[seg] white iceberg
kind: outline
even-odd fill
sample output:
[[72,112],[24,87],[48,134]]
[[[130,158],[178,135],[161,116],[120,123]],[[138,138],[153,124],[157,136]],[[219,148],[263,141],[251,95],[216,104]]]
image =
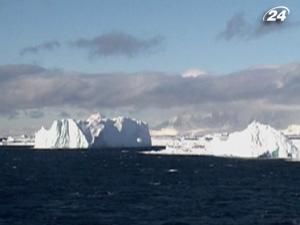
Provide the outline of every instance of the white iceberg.
[[15,146],[30,147],[34,146],[34,137],[23,134],[24,135],[12,136],[4,137],[0,138],[0,145],[3,146]]
[[218,155],[240,157],[246,157],[253,158],[257,157],[278,158],[298,158],[298,149],[293,145],[291,141],[279,131],[268,125],[262,124],[258,122],[254,121],[243,131],[231,133],[226,140],[218,139],[212,140],[207,146],[208,151],[214,155]]
[[64,119],[60,120],[55,120],[52,125],[48,130],[43,127],[35,134],[35,148],[40,148],[38,149],[45,148],[88,148],[90,145],[85,135],[80,128],[76,122],[72,119]]
[[290,141],[292,141],[293,144],[299,149],[300,149],[300,125],[298,124],[291,124],[293,125],[289,125],[286,129],[282,130],[282,133],[286,136],[287,136]]
[[300,136],[300,125],[298,124],[291,124],[293,125],[289,125],[286,129],[282,130],[283,133],[288,136]]
[[227,157],[232,157],[255,158],[261,157],[270,158],[292,158],[296,159],[299,158],[299,154],[298,150],[288,138],[280,132],[270,126],[254,121],[244,130],[235,132],[228,134],[223,134],[207,135],[198,139],[189,139],[183,138],[175,140],[167,146],[166,150],[146,152],[152,154],[167,154],[190,155],[209,155]]
[[103,117],[99,113],[91,115],[87,120],[81,121],[83,120],[76,121],[72,119],[54,121],[49,131],[42,127],[35,135],[35,148],[98,148],[139,147],[147,147],[151,146],[151,139],[148,126],[145,122],[125,117],[119,117],[111,119]]

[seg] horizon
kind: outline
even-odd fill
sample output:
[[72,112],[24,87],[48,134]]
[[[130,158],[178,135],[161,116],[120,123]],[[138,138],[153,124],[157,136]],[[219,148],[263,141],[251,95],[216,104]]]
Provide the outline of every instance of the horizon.
[[[179,116],[178,129],[208,128],[213,129],[238,129],[255,119],[278,128],[284,128],[291,124],[300,124],[299,90],[300,84],[300,53],[295,50],[299,43],[300,27],[300,2],[291,1],[265,1],[258,4],[254,1],[201,1],[192,0],[176,2],[170,0],[145,2],[137,1],[124,2],[103,0],[99,1],[90,0],[83,3],[68,1],[47,0],[42,2],[35,0],[24,1],[10,0],[0,0],[0,25],[2,29],[0,49],[4,54],[0,55],[0,88],[2,92],[0,99],[0,135],[31,133],[61,117],[84,118],[93,112],[99,112],[109,117],[124,115],[147,121],[152,128],[168,124],[169,119]],[[291,12],[286,21],[279,24],[267,25],[261,22],[262,16],[268,9],[280,5],[286,5]]]

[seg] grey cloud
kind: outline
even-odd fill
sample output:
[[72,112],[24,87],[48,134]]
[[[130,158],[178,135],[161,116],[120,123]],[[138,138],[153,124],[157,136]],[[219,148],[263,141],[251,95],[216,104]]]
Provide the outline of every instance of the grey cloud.
[[44,117],[44,112],[40,110],[31,110],[27,112],[26,111],[26,115],[31,118],[34,119],[38,119]]
[[270,33],[277,32],[284,30],[300,27],[300,21],[291,21],[287,20],[283,23],[264,23],[260,18],[252,23],[246,20],[245,15],[242,11],[232,16],[226,23],[224,30],[217,34],[217,40],[223,39],[224,40],[229,41],[235,38],[237,39],[248,40],[257,39],[262,37]]
[[47,70],[39,66],[34,65],[22,64],[10,64],[8,65],[1,65],[0,68],[0,77],[12,77],[29,74],[37,74]]
[[69,118],[72,116],[70,114],[64,111],[63,111],[59,113],[59,117],[64,118]]
[[232,16],[227,22],[224,30],[217,35],[217,38],[220,39],[230,40],[235,37],[245,38],[246,37],[249,35],[249,30],[252,30],[252,28],[250,24],[246,21],[244,14],[240,12]]
[[[27,110],[56,107],[73,107],[90,111],[101,109],[117,110],[124,107],[137,111],[146,111],[152,109],[157,112],[165,111],[171,114],[176,112],[180,113],[185,110],[194,115],[193,120],[197,119],[197,124],[204,126],[224,126],[228,123],[232,126],[238,127],[255,118],[268,122],[268,118],[272,118],[272,123],[284,124],[288,121],[297,120],[297,115],[300,115],[300,107],[296,107],[300,102],[300,64],[289,64],[280,66],[252,68],[222,76],[208,76],[196,78],[183,78],[175,74],[171,75],[162,73],[111,74],[83,74],[54,71],[41,68],[39,73],[34,70],[30,74],[27,70],[26,75],[15,76],[11,79],[0,79],[0,114],[7,114],[22,110]],[[1,72],[5,66],[0,66],[0,77],[4,76],[5,72]],[[24,65],[20,65],[20,71],[24,70]],[[12,67],[17,71],[18,65]],[[23,74],[21,71],[15,74]],[[33,116],[39,116],[34,112]]]
[[59,41],[48,41],[50,42],[46,42],[32,46],[26,47],[22,49],[21,48],[20,55],[22,56],[28,54],[36,54],[40,52],[41,51],[51,51],[60,47],[61,47],[61,45]]
[[8,120],[12,120],[17,119],[20,115],[21,114],[17,111],[11,111],[3,115],[7,116]]
[[274,32],[278,32],[286,30],[300,27],[300,21],[287,21],[283,23],[268,24],[261,22],[261,24],[254,29],[252,36],[254,38],[260,38],[260,37],[268,34]]
[[141,39],[126,33],[120,32],[109,32],[111,33],[106,33],[91,39],[87,39],[83,38],[72,42],[72,46],[79,48],[86,49],[88,50],[90,57],[101,56],[99,57],[116,56],[120,56],[133,57],[139,54],[145,54],[150,53],[158,49],[161,45],[163,41],[163,37],[159,36],[155,36],[151,38],[145,39]]

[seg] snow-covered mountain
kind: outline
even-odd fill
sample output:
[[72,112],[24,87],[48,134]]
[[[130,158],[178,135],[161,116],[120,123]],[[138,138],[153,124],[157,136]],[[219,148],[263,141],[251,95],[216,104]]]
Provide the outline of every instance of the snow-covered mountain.
[[98,148],[125,147],[142,147],[151,146],[151,138],[147,124],[141,121],[124,117],[119,117],[111,119],[103,117],[99,113],[91,115],[87,120],[62,119],[54,121],[50,129],[48,130],[42,127],[35,135],[35,148],[85,148],[94,147]]
[[299,158],[300,155],[298,150],[291,141],[286,138],[281,132],[268,125],[262,124],[254,120],[245,130],[235,132],[228,134],[219,134],[207,135],[197,139],[190,139],[182,138],[171,141],[166,149],[159,152],[151,152],[149,153],[170,154],[183,154],[206,155],[238,157],[255,158],[259,157],[274,158]]

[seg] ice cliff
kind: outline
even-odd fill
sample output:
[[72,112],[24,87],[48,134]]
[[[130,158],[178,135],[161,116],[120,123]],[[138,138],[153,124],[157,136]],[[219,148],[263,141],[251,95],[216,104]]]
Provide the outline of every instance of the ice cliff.
[[69,119],[55,120],[49,130],[42,127],[35,135],[35,148],[88,148],[92,147],[97,148],[130,147],[144,147],[151,146],[151,139],[148,127],[148,125],[144,122],[125,117],[119,117],[111,119],[102,117],[99,113],[91,115],[87,120],[77,120]]
[[35,148],[86,148],[90,146],[90,143],[88,142],[86,137],[76,122],[72,119],[64,119],[60,120],[55,120],[49,130],[48,130],[43,127],[35,134]]

